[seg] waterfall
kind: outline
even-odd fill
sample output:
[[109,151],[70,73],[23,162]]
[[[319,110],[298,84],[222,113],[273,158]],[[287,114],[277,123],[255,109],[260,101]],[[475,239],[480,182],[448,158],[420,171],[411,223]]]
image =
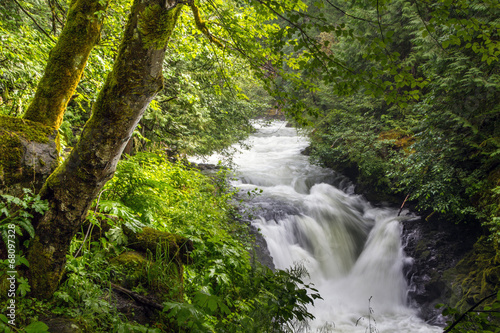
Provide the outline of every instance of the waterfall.
[[276,122],[267,127],[259,126],[259,131],[248,140],[252,148],[234,156],[237,173],[234,185],[244,192],[260,189],[263,193],[248,200],[247,205],[254,216],[253,225],[260,229],[265,239],[276,268],[285,269],[297,264],[303,265],[308,271],[310,280],[319,291],[323,299],[315,301],[315,306],[308,309],[317,318],[310,323],[310,332],[343,332],[418,333],[442,332],[441,328],[428,325],[418,318],[416,310],[407,307],[406,296],[408,288],[403,275],[403,265],[412,259],[406,258],[401,243],[401,225],[407,217],[397,217],[397,209],[374,207],[361,196],[354,194],[352,186],[342,177],[329,170],[309,164],[307,157],[299,154],[308,144],[307,138],[298,135],[295,129],[285,127],[283,122]]

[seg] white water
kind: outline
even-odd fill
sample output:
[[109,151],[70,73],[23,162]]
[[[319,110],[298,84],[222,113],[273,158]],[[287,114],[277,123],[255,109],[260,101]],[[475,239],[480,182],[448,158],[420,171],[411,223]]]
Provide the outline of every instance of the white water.
[[[298,136],[294,128],[285,128],[282,122],[260,129],[258,133],[249,139],[252,149],[235,156],[234,161],[238,168],[238,180],[233,183],[246,192],[257,188],[262,189],[263,193],[251,201],[250,205],[257,208],[253,215],[261,216],[252,222],[261,230],[277,268],[286,269],[299,262],[307,268],[310,278],[324,300],[317,300],[310,310],[316,318],[310,325],[310,332],[337,332],[362,333],[366,332],[395,333],[419,333],[442,332],[441,328],[428,325],[418,318],[415,311],[406,306],[407,287],[402,271],[406,259],[402,249],[400,238],[402,217],[397,218],[397,210],[388,208],[376,208],[360,196],[354,195],[351,188],[331,171],[308,164],[307,157],[299,153],[309,144],[306,138]],[[338,188],[326,183],[336,183]],[[374,311],[370,316],[369,307]]]

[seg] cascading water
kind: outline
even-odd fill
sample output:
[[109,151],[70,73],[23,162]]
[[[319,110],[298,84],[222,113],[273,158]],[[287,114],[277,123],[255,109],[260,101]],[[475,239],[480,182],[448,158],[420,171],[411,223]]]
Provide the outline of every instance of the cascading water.
[[360,196],[354,194],[348,183],[332,171],[309,164],[307,158],[299,153],[308,145],[307,139],[298,135],[294,128],[286,128],[282,122],[277,122],[269,127],[261,127],[257,133],[249,139],[252,148],[241,153],[233,158],[238,170],[238,180],[233,183],[244,192],[259,188],[264,192],[247,202],[256,218],[253,223],[265,237],[270,253],[277,268],[286,269],[298,263],[305,266],[312,281],[324,300],[317,300],[310,310],[316,318],[310,325],[310,332],[377,332],[418,333],[442,332],[441,328],[426,324],[416,316],[416,311],[406,306],[406,293],[408,289],[402,272],[406,259],[400,241],[400,222],[405,219],[397,216],[397,210],[389,208],[376,208]]

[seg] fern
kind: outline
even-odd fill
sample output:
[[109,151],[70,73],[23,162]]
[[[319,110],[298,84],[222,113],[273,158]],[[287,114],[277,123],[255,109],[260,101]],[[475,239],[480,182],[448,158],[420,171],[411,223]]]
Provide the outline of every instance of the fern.
[[45,201],[40,199],[40,195],[33,195],[31,190],[24,188],[22,197],[17,197],[4,194],[0,196],[0,233],[5,244],[8,244],[8,229],[14,227],[16,234],[23,235],[23,231],[27,232],[30,237],[34,237],[35,231],[31,221],[33,217],[32,212],[43,214],[48,210],[48,203]]

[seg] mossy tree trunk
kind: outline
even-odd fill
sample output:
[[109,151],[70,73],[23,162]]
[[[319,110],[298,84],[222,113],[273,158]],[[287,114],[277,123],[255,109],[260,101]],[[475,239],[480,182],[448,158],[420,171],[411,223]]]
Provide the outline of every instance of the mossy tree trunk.
[[34,295],[39,298],[48,298],[54,293],[62,275],[70,242],[82,223],[92,202],[107,181],[113,176],[118,161],[137,124],[141,118],[147,106],[163,86],[162,65],[168,40],[179,16],[182,6],[175,1],[155,0],[135,0],[132,8],[113,70],[109,75],[93,107],[92,115],[84,128],[79,141],[67,159],[48,178],[41,191],[42,198],[49,200],[50,210],[37,221],[36,234],[28,250],[30,284]]
[[[28,108],[23,121],[17,120],[0,119],[0,168],[0,192],[6,192],[12,194],[18,193],[20,187],[33,187],[38,191],[47,177],[58,166],[59,150],[57,131],[61,124],[67,104],[74,93],[79,82],[91,51],[99,40],[103,15],[109,0],[71,0],[66,24],[56,44],[49,55],[44,74],[38,85],[35,95]],[[47,132],[47,128],[51,134],[44,135],[33,135],[34,133]]]
[[72,0],[70,6],[65,26],[54,48],[51,50],[44,74],[38,86],[34,97],[23,118],[52,127],[57,130],[61,125],[67,104],[74,93],[80,80],[91,50],[99,40],[102,23],[102,15],[108,4],[108,0]]

